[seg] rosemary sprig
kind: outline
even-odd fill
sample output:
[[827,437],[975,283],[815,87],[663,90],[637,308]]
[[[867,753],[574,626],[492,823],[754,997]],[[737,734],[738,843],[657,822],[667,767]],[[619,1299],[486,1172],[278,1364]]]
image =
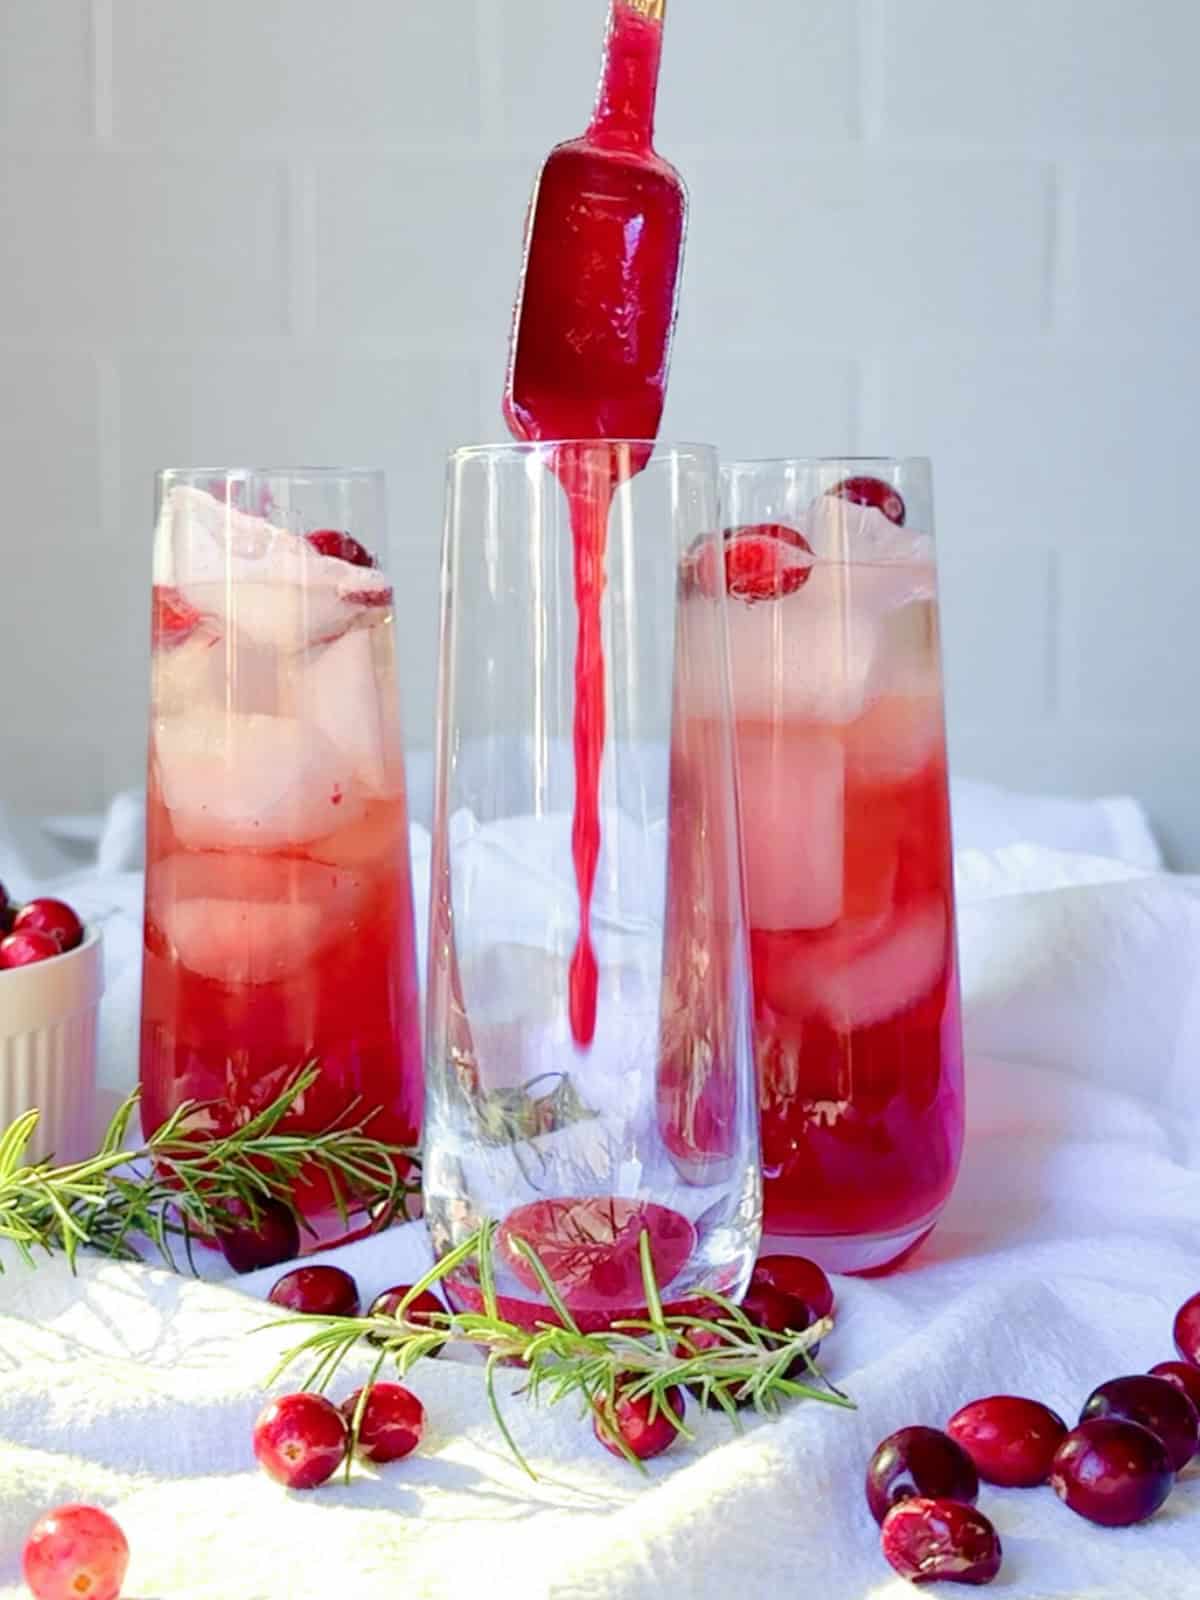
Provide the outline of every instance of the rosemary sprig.
[[[324,1393],[345,1360],[368,1338],[376,1349],[368,1386],[376,1380],[384,1363],[391,1361],[403,1379],[420,1359],[455,1341],[486,1353],[485,1383],[492,1416],[513,1456],[532,1477],[537,1477],[519,1449],[504,1418],[496,1392],[495,1375],[499,1366],[521,1364],[527,1372],[522,1391],[534,1402],[557,1403],[574,1395],[584,1415],[600,1412],[628,1460],[640,1466],[613,1426],[617,1400],[651,1398],[651,1409],[665,1411],[682,1435],[691,1436],[671,1407],[670,1390],[682,1385],[699,1386],[703,1401],[723,1410],[735,1427],[740,1426],[739,1406],[751,1405],[759,1414],[774,1415],[786,1400],[808,1399],[852,1409],[853,1403],[823,1377],[808,1352],[833,1329],[832,1318],[823,1318],[801,1333],[777,1334],[754,1326],[735,1303],[705,1290],[704,1298],[714,1303],[714,1318],[665,1312],[651,1262],[649,1236],[643,1233],[639,1250],[648,1317],[618,1321],[605,1331],[585,1333],[578,1326],[541,1261],[524,1241],[516,1240],[548,1301],[547,1321],[529,1330],[501,1316],[492,1265],[494,1224],[487,1223],[439,1261],[411,1289],[393,1315],[349,1318],[305,1317],[286,1319],[287,1324],[312,1330],[282,1357],[266,1381],[271,1384],[299,1362],[310,1362],[302,1387]],[[413,1299],[449,1274],[473,1266],[477,1272],[483,1311],[431,1314],[419,1323],[408,1321],[404,1312]],[[699,1328],[715,1336],[717,1342],[698,1349],[688,1341],[688,1332]],[[807,1368],[811,1381],[788,1375],[798,1360]]]
[[140,1260],[139,1240],[147,1240],[174,1270],[180,1240],[190,1265],[193,1238],[216,1235],[238,1225],[229,1214],[230,1202],[240,1202],[255,1223],[267,1203],[285,1203],[308,1226],[293,1191],[315,1172],[324,1178],[343,1212],[349,1197],[385,1222],[403,1210],[415,1185],[398,1174],[418,1160],[414,1153],[370,1136],[371,1114],[355,1119],[354,1109],[318,1134],[280,1131],[280,1124],[317,1078],[317,1067],[309,1065],[266,1107],[230,1133],[215,1137],[198,1132],[210,1103],[186,1102],[137,1149],[123,1148],[138,1096],[130,1095],[117,1110],[95,1156],[73,1164],[30,1163],[26,1155],[39,1118],[36,1109],[25,1113],[0,1134],[0,1238],[13,1242],[32,1266],[35,1251],[64,1252],[73,1267],[81,1248],[121,1260]]

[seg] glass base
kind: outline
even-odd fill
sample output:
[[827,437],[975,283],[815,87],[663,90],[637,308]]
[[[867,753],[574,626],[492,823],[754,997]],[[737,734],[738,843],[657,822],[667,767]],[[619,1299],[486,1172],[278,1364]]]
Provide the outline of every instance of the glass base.
[[894,1270],[916,1251],[932,1231],[940,1214],[940,1207],[937,1212],[897,1232],[884,1234],[846,1236],[832,1235],[799,1236],[764,1233],[759,1255],[777,1254],[803,1256],[815,1262],[828,1272],[853,1275],[874,1276]]

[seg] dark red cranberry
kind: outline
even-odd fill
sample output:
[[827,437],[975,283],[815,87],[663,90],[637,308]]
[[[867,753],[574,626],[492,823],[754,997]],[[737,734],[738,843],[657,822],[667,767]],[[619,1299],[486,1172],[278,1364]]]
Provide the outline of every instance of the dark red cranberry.
[[1192,1365],[1200,1367],[1200,1293],[1196,1293],[1182,1305],[1176,1315],[1173,1329],[1175,1345],[1182,1359]]
[[375,567],[374,559],[361,543],[345,532],[331,529],[322,529],[309,533],[306,537],[309,544],[322,555],[332,557],[360,567]]
[[32,930],[16,930],[0,939],[0,969],[10,969],[32,965],[57,957],[63,953],[57,942],[50,935]]
[[1187,1362],[1177,1361],[1164,1361],[1152,1367],[1149,1372],[1171,1383],[1188,1397],[1200,1414],[1200,1368]]
[[947,1434],[926,1426],[909,1426],[891,1434],[876,1447],[867,1468],[865,1489],[868,1505],[877,1522],[881,1523],[891,1507],[898,1502],[913,1497],[974,1503],[978,1495],[979,1479],[975,1465],[963,1447]]
[[827,1276],[818,1264],[804,1257],[785,1255],[769,1255],[758,1258],[750,1280],[752,1285],[763,1284],[805,1302],[814,1320],[831,1316],[835,1302],[834,1292]]
[[[446,1308],[439,1298],[429,1290],[424,1290],[410,1301],[404,1310],[403,1317],[406,1322],[433,1327],[445,1326],[436,1319],[446,1315]],[[412,1285],[394,1285],[380,1293],[371,1304],[367,1312],[369,1317],[398,1317],[403,1298],[410,1293]],[[373,1342],[381,1342],[378,1336],[369,1334],[367,1338]],[[441,1353],[439,1346],[427,1353],[435,1356]]]
[[1086,1519],[1105,1526],[1126,1526],[1146,1520],[1166,1501],[1175,1480],[1164,1444],[1149,1430],[1136,1423],[1110,1418],[1095,1418],[1080,1424],[1067,1435],[1056,1453],[1049,1481],[1056,1494],[1068,1507]]
[[[411,1453],[421,1441],[425,1425],[425,1413],[421,1401],[409,1390],[400,1384],[381,1382],[373,1385],[366,1400],[357,1438],[357,1453],[365,1459],[382,1464],[400,1459]],[[341,1410],[348,1425],[352,1426],[362,1389],[358,1389],[342,1403]]]
[[1096,1388],[1085,1403],[1080,1416],[1081,1423],[1100,1416],[1137,1423],[1146,1428],[1163,1442],[1173,1471],[1179,1472],[1190,1462],[1200,1445],[1200,1417],[1190,1399],[1179,1389],[1162,1378],[1147,1374],[1135,1374],[1111,1379]]
[[677,1422],[681,1424],[685,1410],[685,1400],[681,1388],[671,1388],[666,1391],[664,1403],[655,1409],[652,1396],[644,1396],[634,1399],[619,1395],[610,1418],[603,1406],[596,1406],[592,1427],[599,1442],[614,1455],[624,1454],[613,1433],[613,1423],[625,1446],[640,1460],[650,1459],[671,1447],[679,1436]]
[[947,1426],[947,1433],[969,1454],[980,1477],[986,1482],[1009,1487],[1033,1487],[1047,1481],[1055,1452],[1067,1431],[1066,1422],[1053,1411],[1038,1401],[1010,1395],[996,1395],[969,1403],[954,1414]]
[[1002,1546],[996,1530],[991,1521],[974,1507],[948,1498],[912,1497],[892,1506],[881,1527],[881,1549],[894,1570],[914,1584],[942,1581],[981,1586],[994,1580],[1002,1563]]
[[225,1205],[224,1211],[231,1224],[219,1232],[217,1242],[228,1263],[238,1275],[280,1264],[295,1257],[300,1249],[300,1232],[295,1214],[282,1202],[264,1199],[257,1202],[256,1215],[253,1219],[250,1210],[241,1200],[232,1200]]
[[83,927],[75,911],[64,902],[53,898],[44,897],[29,901],[16,912],[13,921],[13,932],[30,931],[45,934],[55,941],[61,951],[68,951],[77,947],[83,940]]
[[267,1474],[289,1488],[302,1489],[314,1488],[330,1478],[345,1458],[349,1440],[349,1429],[341,1412],[326,1397],[313,1393],[295,1393],[273,1400],[260,1414],[253,1431],[253,1446],[256,1459]]
[[749,603],[779,599],[796,592],[808,581],[813,565],[812,547],[801,533],[785,524],[757,524],[726,530],[724,537],[725,579],[726,591],[730,596]]
[[275,1283],[268,1294],[268,1301],[283,1308],[300,1314],[335,1317],[353,1317],[358,1314],[360,1303],[356,1282],[350,1274],[335,1266],[319,1264],[297,1268],[286,1274]]
[[904,525],[906,517],[906,507],[903,499],[897,490],[879,478],[867,475],[850,477],[842,481],[829,491],[830,495],[864,506],[874,507],[895,524]]

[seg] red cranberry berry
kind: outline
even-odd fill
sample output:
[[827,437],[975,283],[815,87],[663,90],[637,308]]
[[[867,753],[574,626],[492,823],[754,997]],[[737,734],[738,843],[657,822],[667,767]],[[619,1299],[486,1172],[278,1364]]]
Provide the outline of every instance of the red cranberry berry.
[[[372,1385],[364,1407],[357,1440],[357,1453],[365,1459],[381,1464],[401,1459],[413,1451],[421,1441],[425,1425],[425,1413],[421,1401],[409,1390],[400,1384],[382,1382]],[[358,1388],[341,1406],[342,1415],[351,1428],[362,1391]]]
[[[762,1283],[752,1283],[740,1304],[741,1313],[756,1327],[775,1334],[802,1333],[814,1321],[805,1302]],[[674,1349],[679,1359],[687,1359],[704,1351],[720,1347],[727,1342],[720,1332],[704,1326],[686,1327]],[[690,1302],[687,1311],[703,1316],[707,1323],[734,1322],[727,1309],[717,1303]],[[808,1363],[802,1354],[789,1363],[784,1376],[797,1380],[805,1378],[809,1372]],[[706,1393],[704,1383],[697,1382],[686,1385],[691,1393],[704,1404],[716,1404]],[[739,1407],[752,1405],[752,1396],[740,1392],[730,1396]],[[815,1358],[819,1349],[819,1345],[810,1348],[809,1355]],[[735,1327],[730,1326],[730,1336],[739,1337]]]
[[752,1285],[764,1284],[783,1293],[799,1299],[808,1307],[813,1319],[820,1319],[831,1315],[835,1304],[834,1292],[826,1274],[816,1263],[804,1257],[784,1255],[769,1255],[758,1258],[750,1280]]
[[947,1434],[969,1454],[982,1480],[1006,1487],[1032,1487],[1043,1483],[1048,1479],[1055,1452],[1068,1430],[1062,1418],[1038,1401],[1010,1395],[996,1395],[969,1403],[957,1411],[947,1424]]
[[63,953],[57,942],[49,935],[33,930],[17,930],[0,939],[0,969],[9,969],[31,965],[59,956]]
[[157,584],[153,591],[151,631],[151,643],[154,648],[170,648],[182,643],[193,633],[202,620],[202,614],[183,597],[177,588]]
[[882,1523],[881,1546],[885,1558],[896,1572],[915,1584],[942,1581],[981,1586],[993,1580],[1001,1567],[1002,1549],[998,1533],[989,1519],[974,1507],[946,1498],[912,1497],[893,1506]]
[[633,1399],[618,1395],[611,1419],[603,1406],[597,1406],[592,1420],[595,1436],[604,1447],[616,1456],[625,1454],[613,1433],[613,1425],[627,1449],[640,1460],[646,1460],[659,1454],[671,1447],[679,1436],[677,1423],[681,1423],[685,1413],[685,1400],[682,1390],[676,1387],[667,1390],[662,1404],[655,1408],[653,1398],[648,1395]]
[[268,1300],[275,1305],[300,1314],[335,1317],[355,1317],[358,1313],[360,1304],[357,1286],[352,1276],[338,1267],[318,1264],[296,1268],[279,1279],[269,1291]]
[[1200,1367],[1200,1293],[1196,1293],[1181,1306],[1175,1318],[1173,1330],[1175,1345],[1182,1359],[1192,1365]]
[[230,1200],[223,1209],[231,1225],[218,1233],[218,1244],[226,1260],[236,1273],[242,1274],[279,1264],[295,1257],[300,1249],[299,1225],[293,1212],[280,1201],[262,1199],[257,1202],[256,1216],[252,1217],[250,1209],[241,1200]]
[[79,918],[72,908],[64,902],[50,898],[40,898],[28,902],[17,911],[13,920],[13,930],[43,933],[54,939],[61,951],[68,951],[77,947],[83,940],[83,928]]
[[898,1502],[913,1497],[974,1503],[978,1495],[979,1479],[975,1465],[963,1447],[946,1433],[926,1426],[909,1426],[891,1434],[876,1447],[867,1468],[865,1489],[868,1505],[877,1522],[882,1523],[889,1509]]
[[1095,1418],[1082,1423],[1068,1433],[1056,1453],[1049,1481],[1056,1494],[1069,1508],[1088,1520],[1106,1526],[1126,1526],[1146,1520],[1166,1501],[1175,1480],[1164,1445],[1152,1432],[1138,1424],[1113,1418]]
[[342,560],[356,566],[370,568],[375,566],[374,559],[361,543],[345,532],[331,529],[323,529],[307,534],[307,541],[319,554]]
[[1137,1423],[1146,1428],[1163,1442],[1173,1471],[1179,1472],[1190,1462],[1200,1445],[1200,1417],[1190,1399],[1179,1389],[1162,1378],[1146,1374],[1136,1374],[1112,1379],[1098,1386],[1085,1403],[1080,1416],[1081,1423],[1100,1416]]
[[[410,1323],[438,1328],[446,1325],[436,1319],[446,1316],[446,1308],[439,1298],[429,1290],[424,1290],[412,1299],[404,1309],[403,1320]],[[400,1304],[406,1295],[410,1294],[412,1285],[394,1285],[380,1293],[371,1304],[368,1311],[370,1317],[400,1317]],[[435,1356],[441,1353],[439,1346],[427,1353]],[[369,1334],[367,1338],[373,1342],[380,1342],[378,1336]]]
[[877,477],[864,475],[851,477],[842,481],[829,491],[830,495],[860,505],[874,507],[895,524],[902,526],[906,518],[906,507],[903,499],[897,490]]
[[311,1489],[327,1481],[344,1461],[349,1443],[349,1430],[343,1414],[325,1396],[301,1391],[271,1401],[256,1420],[253,1433],[253,1449],[260,1466],[270,1477],[290,1488]]
[[813,565],[812,547],[800,532],[784,524],[757,524],[726,530],[724,547],[726,591],[730,596],[749,603],[778,599],[796,592],[808,581]]
[[83,1504],[66,1504],[42,1515],[30,1532],[22,1555],[24,1580],[36,1600],[117,1600],[127,1571],[130,1552],[125,1535],[113,1518],[101,1509]]
[[1171,1383],[1188,1397],[1200,1414],[1200,1368],[1187,1362],[1175,1361],[1164,1361],[1152,1367],[1150,1373]]

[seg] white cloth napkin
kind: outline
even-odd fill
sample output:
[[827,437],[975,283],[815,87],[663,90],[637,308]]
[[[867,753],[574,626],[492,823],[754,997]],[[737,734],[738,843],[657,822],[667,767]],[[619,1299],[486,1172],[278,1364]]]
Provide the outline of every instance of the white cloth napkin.
[[[828,1371],[859,1404],[853,1415],[807,1403],[733,1436],[723,1419],[692,1415],[697,1439],[650,1464],[646,1480],[599,1449],[571,1405],[536,1411],[514,1396],[506,1414],[542,1481],[532,1485],[509,1459],[486,1410],[478,1371],[448,1361],[426,1362],[410,1381],[427,1405],[431,1429],[419,1454],[351,1484],[290,1496],[254,1470],[248,1436],[282,1334],[257,1331],[273,1271],[227,1284],[180,1279],[153,1269],[86,1263],[76,1281],[55,1263],[30,1271],[6,1257],[0,1304],[0,1581],[16,1595],[21,1539],[40,1510],[63,1499],[91,1499],[114,1509],[134,1548],[127,1593],[157,1600],[257,1600],[261,1595],[375,1597],[383,1584],[413,1597],[614,1600],[815,1594],[826,1600],[885,1600],[911,1592],[884,1564],[860,1486],[867,1457],[878,1438],[906,1422],[941,1424],[961,1402],[1005,1389],[1039,1396],[1071,1418],[1097,1381],[1170,1357],[1173,1309],[1200,1286],[1200,1115],[1200,895],[1195,884],[1111,861],[1020,845],[958,859],[969,1048],[969,1135],[962,1177],[937,1233],[905,1270],[882,1281],[838,1280],[839,1324],[824,1353]],[[1062,1508],[1049,1491],[983,1490],[980,1502],[1001,1530],[1007,1559],[993,1592],[1020,1600],[1195,1600],[1200,1591],[1200,1469],[1191,1468],[1154,1521],[1126,1532],[1093,1528]],[[335,1252],[368,1297],[392,1282],[409,1280],[429,1258],[417,1225]]]

